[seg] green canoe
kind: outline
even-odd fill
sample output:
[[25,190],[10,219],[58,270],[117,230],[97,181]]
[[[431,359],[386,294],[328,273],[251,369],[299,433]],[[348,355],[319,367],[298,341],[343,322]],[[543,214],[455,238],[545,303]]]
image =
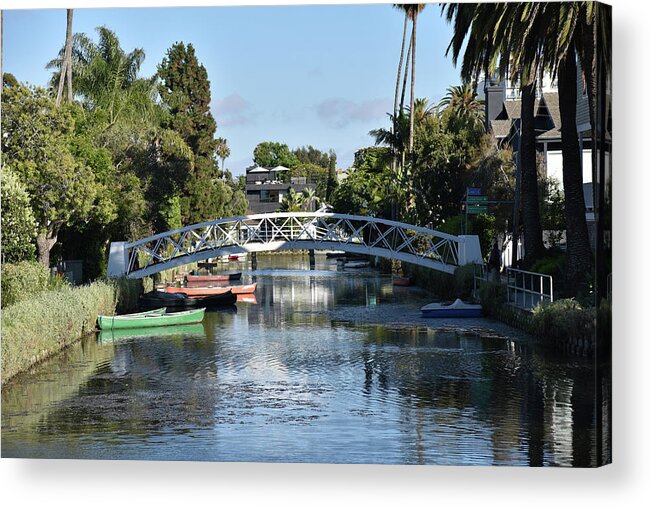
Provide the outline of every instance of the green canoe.
[[149,327],[155,327],[182,324],[189,324],[201,322],[204,318],[205,308],[180,312],[161,314],[156,313],[132,314],[117,316],[98,316],[98,325],[100,329],[127,329]]
[[133,338],[140,338],[158,336],[195,335],[205,335],[205,330],[203,324],[197,323],[195,324],[170,326],[162,327],[147,327],[127,329],[106,329],[99,332],[97,340],[101,343],[110,343],[122,340],[127,340]]

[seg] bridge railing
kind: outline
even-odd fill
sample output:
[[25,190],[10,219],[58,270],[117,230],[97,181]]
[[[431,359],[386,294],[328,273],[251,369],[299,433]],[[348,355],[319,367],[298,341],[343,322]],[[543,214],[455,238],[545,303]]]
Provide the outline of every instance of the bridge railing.
[[320,212],[302,213],[271,213],[216,220],[178,229],[133,242],[124,244],[124,261],[126,274],[141,276],[179,265],[223,254],[285,249],[335,249],[394,258],[451,272],[459,265],[471,261],[480,254],[476,237],[458,237],[422,227],[371,217]]

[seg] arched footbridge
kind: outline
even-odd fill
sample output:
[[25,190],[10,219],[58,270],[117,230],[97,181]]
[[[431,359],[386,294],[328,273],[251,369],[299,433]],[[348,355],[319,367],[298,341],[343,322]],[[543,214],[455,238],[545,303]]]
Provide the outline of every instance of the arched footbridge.
[[259,214],[220,219],[188,226],[132,242],[111,242],[107,276],[139,278],[182,265],[224,255],[283,250],[339,250],[356,254],[364,254],[399,260],[452,274],[459,265],[482,262],[478,236],[456,236],[413,225],[371,217],[321,212]]

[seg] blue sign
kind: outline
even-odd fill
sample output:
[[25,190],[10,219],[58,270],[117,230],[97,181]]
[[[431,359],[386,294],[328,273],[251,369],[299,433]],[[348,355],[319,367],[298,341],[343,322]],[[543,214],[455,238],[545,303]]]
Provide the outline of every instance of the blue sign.
[[467,188],[467,195],[470,196],[476,196],[481,195],[481,189],[479,188]]

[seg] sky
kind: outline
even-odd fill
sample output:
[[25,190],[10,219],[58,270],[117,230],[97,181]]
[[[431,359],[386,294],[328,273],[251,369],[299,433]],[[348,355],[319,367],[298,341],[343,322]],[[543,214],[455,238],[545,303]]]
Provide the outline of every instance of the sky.
[[[171,45],[178,41],[193,44],[199,61],[206,67],[211,84],[211,109],[218,126],[216,136],[226,138],[232,150],[226,165],[237,176],[252,164],[253,149],[261,141],[284,142],[291,148],[310,145],[322,150],[334,149],[338,157],[337,168],[352,166],[354,151],[374,143],[368,133],[371,129],[389,126],[387,114],[392,110],[404,17],[389,4],[358,5],[273,6],[170,8],[112,8],[74,9],[73,32],[85,32],[97,41],[96,27],[105,25],[116,33],[124,50],[143,48],[146,55],[140,76],[152,76]],[[44,67],[58,52],[65,40],[66,14],[65,9],[5,10],[4,22],[3,72],[11,72],[18,80],[45,86],[51,74]],[[416,95],[438,103],[448,86],[460,83],[459,73],[445,53],[452,31],[440,14],[439,6],[432,3],[419,16],[417,27]]]

